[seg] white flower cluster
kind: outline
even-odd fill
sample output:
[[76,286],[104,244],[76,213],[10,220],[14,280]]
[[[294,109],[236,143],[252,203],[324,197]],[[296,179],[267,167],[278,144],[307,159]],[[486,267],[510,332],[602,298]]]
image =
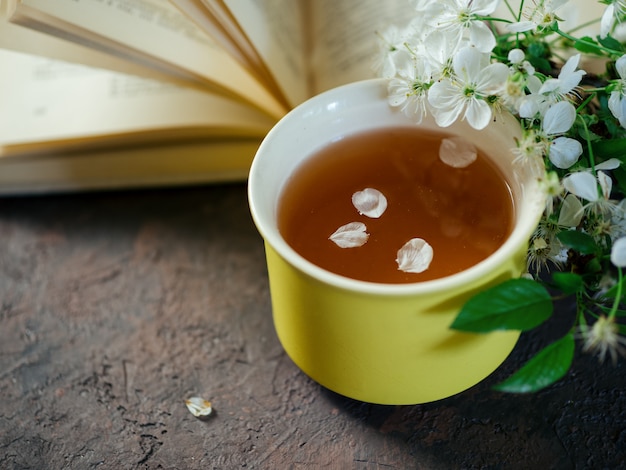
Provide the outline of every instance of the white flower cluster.
[[[526,50],[510,46],[504,57],[496,35],[551,35],[560,20],[558,11],[570,7],[567,0],[536,0],[524,2],[528,5],[514,21],[492,17],[501,0],[410,0],[417,13],[406,27],[393,26],[381,34],[382,53],[377,64],[382,76],[389,79],[389,104],[401,109],[420,123],[427,114],[432,115],[440,127],[447,127],[459,119],[465,120],[475,129],[484,129],[498,112],[509,112],[518,118],[522,129],[522,137],[514,151],[520,164],[533,164],[544,162],[562,175],[556,182],[547,174],[544,183],[553,185],[549,193],[563,202],[564,209],[560,207],[559,222],[561,229],[577,227],[584,213],[608,214],[613,223],[607,230],[613,242],[626,235],[625,202],[611,200],[612,181],[608,171],[616,169],[621,161],[614,159],[586,168],[579,163],[585,141],[571,131],[579,117],[581,81],[587,73],[580,68],[581,54],[569,54],[556,76],[539,73],[527,58]],[[604,88],[609,95],[608,108],[621,126],[626,128],[626,54],[614,62],[618,76]],[[626,14],[626,0],[602,1],[607,5],[601,20],[599,37],[605,38],[624,24],[620,21]],[[542,248],[534,251],[531,245],[530,257],[541,264],[548,259],[556,262],[563,257],[563,248],[556,239],[539,230],[534,244]],[[613,251],[624,249],[624,253],[614,253],[612,259],[625,261],[620,267],[626,266],[626,243],[614,243]],[[547,206],[547,216],[552,215],[553,204],[552,197]]]

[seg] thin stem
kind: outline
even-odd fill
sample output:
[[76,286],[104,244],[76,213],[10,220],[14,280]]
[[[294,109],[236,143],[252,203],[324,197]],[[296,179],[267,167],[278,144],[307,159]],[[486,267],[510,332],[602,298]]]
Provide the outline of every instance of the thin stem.
[[577,114],[579,114],[595,97],[595,93],[599,91],[604,91],[604,88],[601,88],[597,89],[585,89],[586,92],[590,93],[588,97],[578,106],[576,110]]
[[519,8],[517,12],[514,9],[511,5],[509,1],[510,0],[505,0],[505,3],[506,7],[511,15],[515,18],[516,18],[516,21],[520,21],[522,12],[523,11],[524,3],[525,0],[521,0]]
[[[593,149],[589,135],[589,130],[587,124],[582,116],[578,114],[577,115],[584,129],[584,136],[587,146],[591,168],[592,173],[597,176],[595,165],[595,158],[594,154]],[[579,110],[581,109],[579,106]]]
[[618,273],[617,290],[613,305],[609,314],[608,319],[612,321],[615,317],[618,310],[622,295],[622,290],[623,286],[622,283],[623,277],[622,268],[618,266]]
[[573,28],[568,31],[568,34],[572,34],[576,32],[589,26],[594,25],[600,23],[600,19],[598,17],[597,19],[591,20],[585,23],[580,24]]
[[622,52],[604,46],[600,44],[595,42],[591,42],[571,35],[561,30],[557,27],[554,28],[554,30],[558,35],[574,42],[584,43],[589,46],[610,56],[621,56]]

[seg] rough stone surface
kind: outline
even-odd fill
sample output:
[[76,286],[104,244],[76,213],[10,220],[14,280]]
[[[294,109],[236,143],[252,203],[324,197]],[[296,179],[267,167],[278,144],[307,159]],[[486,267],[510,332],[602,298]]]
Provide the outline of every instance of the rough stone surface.
[[[414,406],[379,406],[354,401],[325,390],[302,374],[287,358],[274,334],[262,243],[250,219],[243,184],[215,187],[0,199],[0,469],[280,469],[284,468],[399,469],[584,469],[623,468],[626,457],[626,386],[624,361],[599,367],[596,359],[577,351],[574,367],[562,382],[535,395],[510,396],[492,391],[489,387],[521,365],[530,353],[567,329],[572,316],[566,307],[547,328],[524,336],[510,358],[494,375],[467,392],[439,402]],[[185,408],[184,399],[195,394],[211,400],[215,411],[207,420],[198,420]]]

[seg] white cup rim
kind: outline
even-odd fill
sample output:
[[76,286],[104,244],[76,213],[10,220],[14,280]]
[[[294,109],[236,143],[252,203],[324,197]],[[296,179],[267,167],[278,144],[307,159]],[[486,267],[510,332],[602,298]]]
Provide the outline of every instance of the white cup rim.
[[526,246],[531,235],[535,229],[544,206],[545,196],[537,180],[529,182],[532,187],[526,188],[525,192],[531,200],[523,203],[536,206],[531,212],[534,216],[526,216],[516,221],[513,230],[503,244],[491,255],[464,271],[444,277],[426,281],[399,284],[381,283],[353,279],[326,270],[305,259],[288,244],[279,233],[276,220],[268,220],[267,208],[262,207],[262,196],[263,190],[260,175],[263,171],[264,160],[273,141],[286,132],[290,121],[303,118],[313,108],[326,101],[331,102],[338,99],[343,93],[364,92],[383,87],[386,91],[386,79],[370,79],[342,86],[313,97],[292,110],[275,125],[262,142],[251,165],[248,182],[248,192],[249,206],[254,223],[265,242],[292,266],[303,273],[318,281],[336,288],[365,294],[393,296],[411,296],[456,289],[489,275],[518,252],[521,246]]

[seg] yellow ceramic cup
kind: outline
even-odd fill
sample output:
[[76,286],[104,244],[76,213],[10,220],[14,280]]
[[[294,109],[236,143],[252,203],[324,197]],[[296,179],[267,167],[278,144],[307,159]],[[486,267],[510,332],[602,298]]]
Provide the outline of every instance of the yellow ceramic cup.
[[[347,85],[316,96],[290,112],[269,133],[256,154],[249,176],[248,196],[253,219],[265,241],[274,323],[281,344],[298,367],[318,383],[342,395],[367,402],[382,404],[419,404],[448,397],[475,385],[495,370],[511,352],[519,337],[518,332],[499,332],[487,334],[470,334],[453,331],[449,326],[466,300],[487,287],[520,275],[524,270],[528,239],[536,226],[544,206],[545,197],[539,186],[536,169],[514,170],[512,151],[520,127],[510,115],[501,115],[484,131],[476,131],[461,121],[444,131],[464,136],[484,151],[500,168],[510,184],[515,204],[515,226],[508,240],[491,257],[456,275],[422,283],[393,285],[357,281],[321,269],[300,256],[285,242],[277,228],[277,208],[284,183],[302,161],[323,147],[347,135],[381,127],[415,126],[414,122],[387,102],[385,80],[368,80]],[[439,129],[431,119],[420,124],[423,128]]]

